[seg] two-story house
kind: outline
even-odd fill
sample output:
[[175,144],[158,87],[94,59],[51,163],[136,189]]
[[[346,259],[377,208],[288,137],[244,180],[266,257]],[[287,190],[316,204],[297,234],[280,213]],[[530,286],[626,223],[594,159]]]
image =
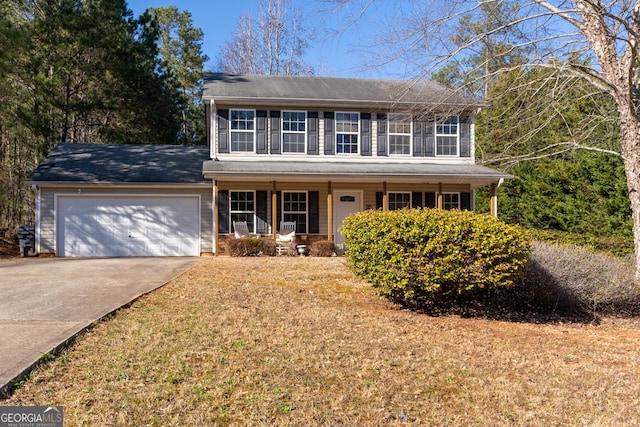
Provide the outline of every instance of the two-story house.
[[314,77],[211,74],[205,76],[203,99],[206,109],[208,147],[136,145],[59,144],[27,180],[36,192],[36,248],[39,253],[54,253],[60,256],[194,255],[223,252],[225,239],[233,233],[233,221],[246,221],[252,233],[274,237],[281,221],[295,221],[297,238],[306,243],[326,239],[341,243],[340,226],[346,215],[367,209],[398,209],[408,207],[427,207],[445,209],[474,209],[474,188],[491,185],[495,207],[497,183],[511,176],[474,163],[474,117],[483,105],[430,81],[397,81]]

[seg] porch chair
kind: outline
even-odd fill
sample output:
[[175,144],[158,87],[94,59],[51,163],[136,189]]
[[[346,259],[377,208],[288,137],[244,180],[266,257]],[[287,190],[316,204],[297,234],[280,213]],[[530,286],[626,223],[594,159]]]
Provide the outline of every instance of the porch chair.
[[296,243],[295,235],[296,223],[295,221],[289,222],[282,221],[280,224],[280,229],[276,236],[276,246],[277,254],[279,255],[295,253]]
[[250,237],[250,234],[247,223],[246,221],[235,221],[233,222],[234,232],[234,236],[237,238],[246,238]]

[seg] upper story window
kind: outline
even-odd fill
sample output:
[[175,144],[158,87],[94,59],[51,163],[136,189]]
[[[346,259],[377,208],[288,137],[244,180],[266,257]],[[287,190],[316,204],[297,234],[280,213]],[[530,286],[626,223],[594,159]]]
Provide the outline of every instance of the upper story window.
[[411,192],[388,192],[388,210],[396,210],[406,208],[411,208]]
[[255,110],[230,110],[230,129],[231,135],[230,139],[232,152],[254,152],[255,119]]
[[359,149],[358,139],[359,137],[359,113],[341,112],[335,112],[336,132],[336,154],[357,154]]
[[439,119],[436,124],[436,154],[443,156],[458,156],[459,128],[459,123],[458,116],[450,116],[448,117]]
[[300,111],[282,111],[282,130],[283,152],[286,153],[305,153],[306,147],[306,112]]
[[411,155],[411,114],[406,114],[390,113],[388,116],[388,121],[389,155]]

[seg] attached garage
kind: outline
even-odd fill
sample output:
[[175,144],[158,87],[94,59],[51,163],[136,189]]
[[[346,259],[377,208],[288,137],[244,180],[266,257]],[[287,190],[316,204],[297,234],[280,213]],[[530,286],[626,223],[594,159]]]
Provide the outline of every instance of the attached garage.
[[74,257],[91,256],[105,257],[142,256],[200,256],[200,200],[198,196],[149,196],[139,195],[135,196],[119,195],[110,196],[100,195],[59,195],[57,199],[56,232],[56,253],[60,256]]
[[202,171],[203,161],[211,157],[207,146],[70,144],[59,143],[26,181],[36,193],[36,253],[67,257],[184,256],[198,256],[213,253],[213,195],[212,182],[204,177]]

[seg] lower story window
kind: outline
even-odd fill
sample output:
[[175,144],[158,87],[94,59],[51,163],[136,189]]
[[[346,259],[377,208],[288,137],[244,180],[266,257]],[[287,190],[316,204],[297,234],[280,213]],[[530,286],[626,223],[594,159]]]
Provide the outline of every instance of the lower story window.
[[255,232],[255,192],[251,191],[230,191],[230,216],[231,224],[236,221],[246,221],[250,232]]
[[388,210],[394,210],[406,208],[411,208],[411,193],[407,192],[400,193],[388,193]]
[[458,193],[444,193],[442,194],[443,200],[443,209],[449,210],[454,209],[460,209],[460,194]]
[[288,222],[296,221],[296,233],[307,234],[307,209],[308,205],[307,200],[307,192],[283,192],[283,221]]

